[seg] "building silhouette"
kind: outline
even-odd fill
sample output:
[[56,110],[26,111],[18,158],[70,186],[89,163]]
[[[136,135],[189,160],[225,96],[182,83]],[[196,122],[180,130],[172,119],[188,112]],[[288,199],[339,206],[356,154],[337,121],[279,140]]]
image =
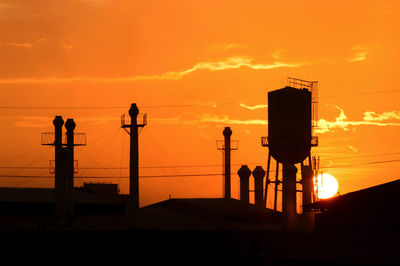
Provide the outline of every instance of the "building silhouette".
[[[400,180],[346,194],[330,199],[313,202],[308,198],[309,204],[304,205],[303,217],[315,217],[315,226],[311,229],[307,226],[288,227],[286,213],[266,208],[265,199],[267,191],[263,190],[266,172],[261,166],[257,166],[253,171],[244,165],[231,177],[230,165],[226,166],[225,179],[235,178],[240,179],[240,199],[233,199],[230,194],[230,180],[224,183],[226,193],[220,198],[173,198],[139,208],[136,204],[139,200],[139,187],[135,185],[128,195],[119,194],[118,184],[96,183],[84,183],[82,187],[68,188],[73,180],[74,166],[74,159],[71,153],[63,157],[62,152],[70,152],[74,142],[71,136],[64,147],[60,133],[60,117],[56,117],[54,124],[57,138],[46,143],[60,146],[55,154],[56,166],[56,184],[54,189],[36,188],[0,188],[0,232],[51,232],[58,235],[67,232],[72,239],[76,240],[75,236],[95,232],[101,234],[113,232],[116,242],[129,239],[126,249],[134,250],[148,259],[160,254],[166,257],[182,257],[186,254],[200,262],[210,264],[209,256],[217,255],[216,265],[258,265],[262,264],[287,265],[334,263],[388,263],[399,262],[397,254],[399,235],[400,209]],[[252,175],[255,180],[254,194],[255,198],[254,204],[249,202],[249,179]],[[138,164],[137,135],[135,131],[132,161],[135,168]],[[131,181],[137,182],[140,177],[138,171],[131,171]],[[68,242],[61,240],[57,237],[54,241],[61,246],[67,246]],[[137,129],[137,122],[128,126]],[[230,164],[230,157],[225,161]],[[59,248],[59,252],[67,250]],[[92,244],[99,244],[93,240]]]

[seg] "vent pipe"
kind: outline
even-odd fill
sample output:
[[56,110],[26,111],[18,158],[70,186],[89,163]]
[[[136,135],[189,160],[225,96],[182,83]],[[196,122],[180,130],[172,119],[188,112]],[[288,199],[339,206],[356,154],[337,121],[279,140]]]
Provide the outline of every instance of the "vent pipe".
[[224,194],[225,199],[230,199],[231,197],[231,139],[232,131],[229,127],[225,127],[223,131],[224,139],[224,168],[225,166],[224,172],[225,176],[224,185]]
[[66,175],[65,170],[64,155],[62,147],[62,127],[64,123],[62,116],[55,116],[53,123],[55,131],[54,139],[55,153],[55,186],[54,184],[55,190],[55,212],[57,216],[65,216],[65,209],[66,187],[65,179]]
[[65,156],[64,161],[66,168],[65,172],[66,176],[65,175],[66,193],[66,215],[73,215],[73,209],[74,205],[73,200],[74,176],[74,130],[76,125],[73,119],[67,119],[66,124],[65,122],[65,127],[67,131],[66,136],[67,134],[67,146],[65,150]]
[[252,172],[251,171],[248,167],[247,165],[242,165],[240,169],[239,168],[238,173],[240,180],[240,201],[241,201],[248,204],[249,202],[249,178]]
[[256,207],[261,209],[263,206],[264,201],[263,200],[263,179],[266,173],[262,167],[260,166],[256,166],[252,173],[254,178],[254,187],[255,203]]

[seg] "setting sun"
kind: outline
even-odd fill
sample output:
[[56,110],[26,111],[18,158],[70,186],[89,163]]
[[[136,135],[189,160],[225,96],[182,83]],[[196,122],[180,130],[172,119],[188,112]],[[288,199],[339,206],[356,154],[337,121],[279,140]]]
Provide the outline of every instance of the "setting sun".
[[319,173],[317,180],[314,180],[315,184],[316,182],[315,190],[318,194],[318,198],[320,199],[324,199],[329,198],[334,196],[338,191],[339,186],[337,181],[336,178],[329,174],[325,173],[321,173],[320,175]]

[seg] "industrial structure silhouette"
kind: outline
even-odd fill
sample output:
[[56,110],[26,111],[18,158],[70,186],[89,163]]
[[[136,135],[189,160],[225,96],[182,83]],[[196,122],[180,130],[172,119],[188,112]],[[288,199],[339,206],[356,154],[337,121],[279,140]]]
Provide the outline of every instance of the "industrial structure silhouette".
[[[231,151],[237,149],[237,142],[231,141],[232,129],[226,126],[223,131],[224,140],[217,143],[224,156],[223,175],[224,192],[222,198],[197,198],[171,199],[139,208],[140,193],[139,184],[139,144],[138,129],[147,125],[147,116],[143,116],[143,122],[139,124],[137,118],[140,111],[134,102],[129,109],[130,120],[123,115],[120,126],[130,134],[130,164],[129,195],[120,195],[116,184],[98,184],[86,183],[80,188],[74,188],[74,174],[77,170],[74,158],[74,147],[86,145],[85,135],[74,133],[76,125],[73,119],[67,119],[65,126],[67,131],[65,137],[62,132],[64,121],[60,115],[53,119],[54,133],[43,133],[41,144],[55,146],[54,189],[12,188],[0,188],[0,208],[1,214],[0,231],[48,231],[52,232],[113,231],[133,233],[146,239],[146,232],[204,232],[212,234],[208,240],[223,245],[219,254],[226,263],[234,261],[247,266],[246,257],[251,256],[253,265],[261,262],[292,263],[338,261],[382,261],[382,255],[387,260],[397,259],[388,253],[391,249],[376,249],[374,253],[365,254],[366,245],[359,244],[349,255],[348,244],[341,247],[335,246],[338,242],[323,242],[325,237],[335,232],[336,236],[358,238],[364,238],[368,233],[377,238],[372,241],[383,240],[381,231],[395,236],[399,220],[399,181],[321,201],[314,194],[315,163],[311,155],[311,147],[318,145],[318,140],[313,134],[316,111],[316,83],[290,78],[288,86],[268,93],[268,137],[262,137],[262,146],[268,147],[267,170],[257,165],[253,170],[244,164],[236,171],[240,181],[240,200],[231,197]],[[269,183],[274,183],[274,209],[267,208],[266,203]],[[250,191],[249,180],[252,175],[254,179],[254,204],[250,204]],[[319,242],[335,248],[336,255],[317,247]],[[273,158],[276,162],[276,174],[274,180],[270,179],[270,167]],[[281,185],[282,211],[277,211],[277,193]],[[302,192],[301,213],[297,213],[296,194]],[[301,172],[301,182],[296,181],[297,164]],[[233,237],[239,241],[237,246],[227,245]],[[370,216],[383,218],[373,220],[375,224],[368,223]],[[277,175],[282,164],[282,179]],[[383,216],[380,212],[380,206],[385,206]],[[341,230],[333,230],[339,223]],[[360,208],[367,201],[369,206]],[[392,226],[386,229],[389,220]],[[302,189],[298,190],[296,185],[301,185]]]

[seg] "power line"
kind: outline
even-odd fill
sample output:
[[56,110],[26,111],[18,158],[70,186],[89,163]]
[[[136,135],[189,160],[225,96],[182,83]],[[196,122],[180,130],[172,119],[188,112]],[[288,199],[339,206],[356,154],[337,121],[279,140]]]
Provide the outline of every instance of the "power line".
[[[89,109],[87,110],[96,109],[126,109],[130,106],[0,106],[0,109],[30,109],[47,110],[70,109]],[[249,101],[247,102],[234,102],[212,103],[208,103],[190,104],[186,104],[164,105],[141,105],[140,108],[175,108],[198,107],[213,107],[219,105],[237,105],[241,103],[256,103],[256,101]]]
[[[220,164],[206,164],[204,165],[178,165],[158,166],[141,166],[138,168],[143,169],[151,169],[176,168],[190,168],[211,167],[221,167],[224,165]],[[0,166],[0,169],[49,169],[49,167],[47,166]],[[112,169],[116,170],[123,169],[129,169],[129,166],[126,166],[122,167],[79,167],[79,169],[91,170],[104,169]],[[263,163],[247,163],[247,165],[250,165],[261,164]],[[234,165],[243,165],[243,163],[234,163],[236,164],[231,164]]]
[[127,108],[126,106],[122,107],[123,106],[63,106],[65,107],[59,106],[0,106],[0,109],[33,109],[46,110],[51,109],[49,110],[66,109],[122,109],[122,108],[126,109]]
[[396,92],[400,92],[400,90],[396,89],[395,90],[391,90],[375,91],[369,91],[356,93],[352,93],[337,95],[330,95],[322,97],[320,98],[332,98],[336,97],[353,96],[365,95],[378,94],[383,94]]
[[[207,174],[185,174],[165,175],[142,175],[138,177],[141,178],[156,178],[169,177],[167,178],[174,177],[195,177],[216,176],[220,176],[224,175],[220,173],[218,174],[213,173],[209,173]],[[32,175],[0,175],[0,178],[54,178],[54,176],[50,176]],[[112,176],[108,177],[102,176],[77,176],[74,178],[91,179],[101,179],[122,178],[131,178],[128,176]]]
[[[140,166],[139,169],[154,169],[175,168],[192,168],[215,167],[222,167],[222,164],[201,164],[197,165],[193,164],[194,165],[177,165],[155,166]],[[391,155],[400,154],[400,152],[396,152],[392,153],[371,154],[355,156],[342,157],[324,158],[324,160],[329,160],[350,159],[368,157],[387,155]],[[105,167],[99,166],[97,167],[79,167],[79,169],[86,170],[102,170],[100,169],[108,170],[112,170],[129,169],[129,166],[125,166],[121,167],[120,166],[110,167]],[[49,169],[49,166],[0,166],[0,169]],[[233,165],[262,165],[262,162],[255,162],[251,163],[236,163],[230,165]],[[388,160],[384,161],[377,161],[380,162],[387,162],[398,161],[396,160]],[[360,163],[363,164],[372,164],[376,162],[368,162],[366,163]],[[356,164],[350,164],[351,166]],[[272,172],[276,170],[270,170]]]
[[[150,178],[171,177],[194,177],[217,176],[221,176],[224,174],[220,173],[208,173],[204,174],[185,174],[163,175],[141,175],[140,178]],[[367,165],[380,164],[387,163],[400,162],[400,159],[393,159],[395,160],[376,161],[357,164],[336,165],[334,166],[321,167],[321,169],[332,168],[350,167],[363,165]],[[0,175],[0,177],[23,178],[55,178],[52,176],[30,175]],[[108,177],[100,176],[76,176],[76,178],[94,179],[105,178],[129,178],[129,176],[112,176]],[[271,173],[275,170],[270,170]]]
[[329,157],[329,156],[325,158],[321,157],[323,160],[336,160],[347,159],[351,159],[367,157],[382,156],[391,155],[395,155],[400,154],[400,152],[393,152],[391,153],[370,154],[367,154],[354,156],[336,157]]
[[322,167],[320,167],[320,169],[333,168],[350,167],[365,165],[381,164],[386,163],[400,162],[400,159],[396,159],[394,160],[390,160],[380,161],[370,162],[355,164],[351,164],[337,165]]
[[[126,106],[0,106],[0,109],[25,109],[48,110],[71,109],[85,109],[89,110],[96,109],[124,109],[129,108]],[[238,105],[242,103],[259,103],[259,101],[248,101],[244,102],[234,102],[212,103],[186,104],[164,105],[146,105],[140,106],[143,108],[175,108],[198,107],[206,107],[222,105]],[[332,98],[339,97],[354,96],[376,94],[382,94],[400,92],[398,88],[393,90],[374,91],[370,91],[355,93],[351,93],[335,95],[330,95],[319,97],[322,98]]]

